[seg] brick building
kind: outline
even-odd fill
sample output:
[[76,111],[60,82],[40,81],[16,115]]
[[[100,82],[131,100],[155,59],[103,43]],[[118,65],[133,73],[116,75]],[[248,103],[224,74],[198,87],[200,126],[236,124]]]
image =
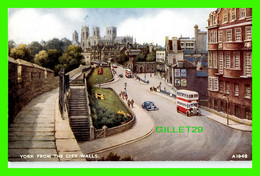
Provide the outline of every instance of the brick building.
[[209,14],[208,25],[208,85],[209,107],[219,111],[221,111],[240,118],[252,120],[252,8],[222,8],[214,11]]
[[200,100],[204,100],[207,99],[207,89],[205,88],[207,84],[207,71],[198,71],[196,66],[194,64],[187,60],[179,61],[179,62],[173,66],[174,87],[179,90],[179,89],[183,89],[192,90],[198,92],[200,97]]

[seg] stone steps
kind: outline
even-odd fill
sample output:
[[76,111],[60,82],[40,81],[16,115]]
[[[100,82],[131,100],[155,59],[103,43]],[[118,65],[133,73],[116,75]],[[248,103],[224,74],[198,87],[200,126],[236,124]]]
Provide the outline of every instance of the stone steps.
[[88,116],[88,111],[87,100],[84,88],[71,88],[71,94],[69,102],[69,111],[70,125],[73,132],[75,136],[78,141],[84,141],[88,140],[90,136],[90,132]]

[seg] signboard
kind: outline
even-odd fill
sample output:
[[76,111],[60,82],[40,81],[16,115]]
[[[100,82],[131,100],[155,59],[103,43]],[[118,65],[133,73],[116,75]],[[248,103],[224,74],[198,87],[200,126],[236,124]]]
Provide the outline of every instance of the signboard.
[[187,80],[185,79],[181,79],[181,85],[182,87],[186,87],[187,85]]
[[180,72],[181,77],[186,77],[186,69],[181,69],[181,74]]
[[180,86],[181,85],[180,80],[181,79],[175,79],[175,86]]
[[175,69],[175,77],[180,77],[180,69]]

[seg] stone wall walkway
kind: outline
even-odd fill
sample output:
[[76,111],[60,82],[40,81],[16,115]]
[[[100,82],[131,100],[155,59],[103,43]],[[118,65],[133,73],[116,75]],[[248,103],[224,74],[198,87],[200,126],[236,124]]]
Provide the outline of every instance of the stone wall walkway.
[[62,120],[61,116],[58,109],[58,89],[54,89],[35,98],[29,103],[18,113],[13,122],[9,127],[8,136],[8,155],[9,161],[78,161],[86,161],[85,159],[80,157],[82,153],[74,136],[69,125],[68,119]]

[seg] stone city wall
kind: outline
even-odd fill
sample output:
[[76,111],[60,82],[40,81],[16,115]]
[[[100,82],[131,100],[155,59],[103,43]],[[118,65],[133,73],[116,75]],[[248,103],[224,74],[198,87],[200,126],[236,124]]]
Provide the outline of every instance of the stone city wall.
[[9,124],[12,122],[16,114],[27,104],[35,97],[41,94],[51,90],[57,87],[59,81],[58,77],[54,77],[54,72],[51,70],[29,62],[19,59],[16,60],[10,57],[8,59],[8,116]]

